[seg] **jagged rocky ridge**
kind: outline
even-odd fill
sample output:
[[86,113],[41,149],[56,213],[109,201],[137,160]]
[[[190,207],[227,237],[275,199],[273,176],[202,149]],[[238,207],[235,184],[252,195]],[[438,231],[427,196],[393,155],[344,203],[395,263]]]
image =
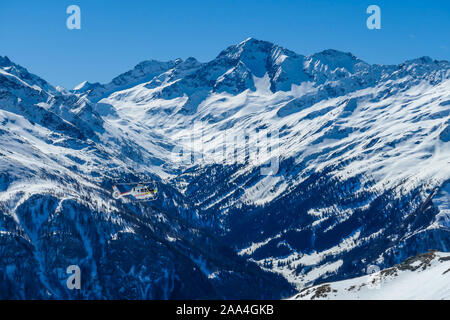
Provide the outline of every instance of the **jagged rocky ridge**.
[[350,279],[332,283],[328,283],[304,289],[291,299],[307,300],[326,299],[335,299],[344,300],[349,299],[408,300],[446,300],[450,299],[450,289],[448,286],[450,275],[450,254],[439,252],[432,251],[409,258],[400,264],[384,270],[369,267],[370,274],[359,278]]

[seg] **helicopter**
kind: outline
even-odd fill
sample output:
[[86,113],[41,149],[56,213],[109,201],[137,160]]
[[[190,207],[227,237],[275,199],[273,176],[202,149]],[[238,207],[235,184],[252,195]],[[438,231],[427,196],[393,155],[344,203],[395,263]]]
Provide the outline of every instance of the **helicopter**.
[[138,200],[151,200],[155,198],[156,198],[157,193],[157,189],[146,186],[142,184],[138,184],[138,185],[134,187],[129,191],[124,192],[120,192],[120,191],[116,185],[113,186],[113,193],[112,195],[114,199],[119,199],[123,197],[130,196],[131,196]]

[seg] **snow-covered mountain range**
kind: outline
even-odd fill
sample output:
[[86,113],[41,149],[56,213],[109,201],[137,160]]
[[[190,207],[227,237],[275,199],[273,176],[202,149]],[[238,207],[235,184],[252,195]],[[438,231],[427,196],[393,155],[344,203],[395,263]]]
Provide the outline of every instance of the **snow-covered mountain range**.
[[[425,57],[394,65],[371,65],[348,53],[328,50],[305,57],[269,42],[250,39],[226,49],[210,62],[202,63],[193,58],[162,62],[148,60],[105,84],[83,82],[73,90],[53,86],[2,56],[0,61],[0,298],[285,298],[310,285],[365,275],[368,264],[384,269],[431,249],[445,252],[450,250],[450,63]],[[156,201],[140,203],[112,199],[112,184],[153,180],[161,192]],[[66,266],[79,264],[83,272],[83,290],[75,293],[65,288]]]

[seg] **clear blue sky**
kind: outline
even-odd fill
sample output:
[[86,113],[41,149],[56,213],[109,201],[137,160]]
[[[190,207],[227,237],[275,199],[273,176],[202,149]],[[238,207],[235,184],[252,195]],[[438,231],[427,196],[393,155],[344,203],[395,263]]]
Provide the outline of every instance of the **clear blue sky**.
[[[0,0],[0,55],[6,55],[15,62],[22,65],[55,85],[60,85],[70,88],[85,80],[92,82],[108,82],[117,75],[132,68],[139,62],[150,58],[165,60],[193,56],[202,61],[210,60],[226,47],[250,37],[271,41],[305,55],[329,48],[351,52],[369,63],[391,64],[426,55],[436,59],[450,60],[450,0],[438,0],[383,1],[375,0],[338,0],[334,1],[310,0],[147,0],[106,1],[102,0]],[[66,26],[66,7],[72,4],[80,5],[82,13],[82,30],[68,30]],[[371,4],[380,5],[382,16],[382,30],[368,30],[366,26],[366,8]]]

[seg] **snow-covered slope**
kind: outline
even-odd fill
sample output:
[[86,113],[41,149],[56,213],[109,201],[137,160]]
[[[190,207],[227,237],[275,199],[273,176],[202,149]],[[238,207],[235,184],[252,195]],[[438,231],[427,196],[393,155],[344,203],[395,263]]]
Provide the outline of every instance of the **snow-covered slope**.
[[[59,241],[69,246],[74,239],[80,240],[80,258],[94,274],[99,265],[109,270],[123,258],[119,253],[121,247],[130,244],[133,249],[155,245],[156,263],[146,260],[145,250],[119,272],[124,276],[131,275],[134,285],[145,279],[157,290],[150,294],[124,289],[126,297],[192,297],[200,285],[202,295],[237,297],[254,296],[263,285],[262,297],[280,297],[289,293],[291,288],[278,275],[301,289],[312,284],[364,275],[366,266],[373,264],[386,268],[429,249],[449,252],[450,112],[450,63],[425,57],[394,65],[371,65],[348,53],[331,50],[304,56],[271,43],[250,38],[223,51],[213,60],[203,63],[191,58],[166,62],[145,61],[106,84],[83,83],[70,92],[51,85],[5,58],[0,58],[0,214],[0,240],[5,241],[3,278],[14,279],[20,271],[4,273],[14,269],[14,249],[20,239],[29,246],[26,266],[39,266],[43,286],[56,297],[67,293],[49,280],[54,274],[57,262],[44,259],[47,249]],[[142,180],[155,180],[162,194],[154,204],[119,203],[110,197],[113,182],[134,182]],[[267,283],[251,287],[248,292],[233,291],[239,281],[251,282],[261,275]],[[102,287],[103,278],[96,283],[96,296],[115,296],[116,291]],[[192,263],[200,270],[210,271],[186,280]],[[86,226],[86,215],[102,226],[101,230]],[[211,243],[205,253],[201,250],[204,239],[202,229]],[[234,263],[223,263],[223,251]],[[38,291],[23,296],[47,296]],[[60,223],[74,224],[68,231]],[[126,240],[117,238],[117,234],[126,234]],[[183,264],[175,263],[181,253]],[[33,281],[22,277],[20,283]]]
[[294,300],[329,299],[346,300],[350,299],[379,300],[420,300],[424,299],[431,300],[450,300],[450,253],[434,252],[430,252],[413,257],[400,264],[388,269],[382,270],[370,269],[374,272],[369,275],[357,278],[336,282],[323,284],[305,289],[293,297]]

